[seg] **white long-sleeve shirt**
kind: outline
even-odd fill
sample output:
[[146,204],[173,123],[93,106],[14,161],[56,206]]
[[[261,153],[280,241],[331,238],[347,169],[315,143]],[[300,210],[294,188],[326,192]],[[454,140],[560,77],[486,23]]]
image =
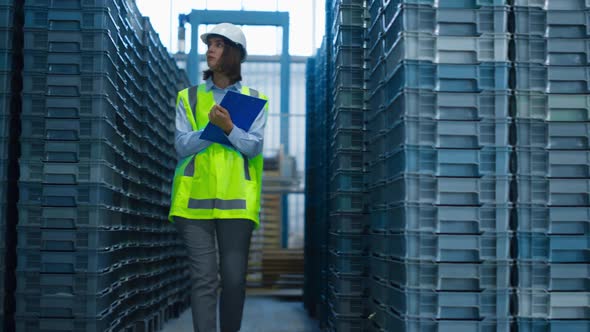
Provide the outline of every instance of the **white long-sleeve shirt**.
[[[181,159],[193,154],[199,153],[213,143],[210,141],[199,138],[203,131],[193,131],[192,127],[187,118],[184,103],[179,102],[176,109],[175,147],[178,159]],[[259,114],[247,132],[240,128],[235,126],[227,137],[234,147],[248,158],[254,157],[261,153],[263,148],[264,129],[267,119],[266,113],[263,109]],[[240,81],[223,89],[216,87],[211,78],[205,81],[207,92],[212,91],[216,103],[219,104],[229,90],[240,93],[242,87]]]

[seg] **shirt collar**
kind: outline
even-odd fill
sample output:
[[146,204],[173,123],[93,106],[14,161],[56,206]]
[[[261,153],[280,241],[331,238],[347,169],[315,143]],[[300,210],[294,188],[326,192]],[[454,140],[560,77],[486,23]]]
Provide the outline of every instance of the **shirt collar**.
[[206,91],[208,92],[214,89],[221,90],[230,90],[238,92],[240,92],[242,88],[240,81],[237,82],[231,85],[224,89],[222,89],[216,86],[213,82],[211,77],[210,77],[205,81],[206,87]]

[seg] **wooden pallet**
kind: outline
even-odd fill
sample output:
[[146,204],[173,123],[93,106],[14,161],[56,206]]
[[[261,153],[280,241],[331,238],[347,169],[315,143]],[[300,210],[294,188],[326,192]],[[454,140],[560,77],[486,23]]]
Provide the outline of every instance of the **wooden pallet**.
[[303,286],[304,260],[303,249],[264,249],[262,253],[262,284],[264,287],[285,288],[299,288]]

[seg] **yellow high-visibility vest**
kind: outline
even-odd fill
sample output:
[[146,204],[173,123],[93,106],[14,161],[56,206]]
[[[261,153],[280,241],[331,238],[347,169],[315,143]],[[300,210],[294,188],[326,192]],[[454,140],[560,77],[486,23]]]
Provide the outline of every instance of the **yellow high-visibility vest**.
[[[255,222],[257,228],[259,224],[260,203],[263,165],[263,158],[262,153],[253,158],[248,158],[237,150],[222,144],[213,143],[199,153],[184,158],[178,162],[175,172],[172,186],[171,205],[168,218],[172,223],[175,216],[191,219],[248,219]],[[203,130],[209,121],[208,114],[215,102],[212,90],[207,93],[205,83],[200,85],[182,90],[178,94],[176,103],[184,103],[187,117],[194,131]],[[267,97],[243,85],[241,93],[267,99]],[[196,115],[192,112],[196,107]]]

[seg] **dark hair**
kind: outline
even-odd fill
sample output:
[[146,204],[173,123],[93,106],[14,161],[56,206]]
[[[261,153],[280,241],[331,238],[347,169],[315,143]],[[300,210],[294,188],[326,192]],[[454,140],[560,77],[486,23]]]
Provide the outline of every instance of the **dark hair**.
[[[241,71],[241,61],[243,54],[241,47],[237,44],[222,36],[225,45],[221,59],[221,70],[227,75],[230,80],[231,84],[235,83],[242,80]],[[203,71],[203,79],[206,80],[213,77],[214,73],[211,69],[206,69],[208,70]]]

